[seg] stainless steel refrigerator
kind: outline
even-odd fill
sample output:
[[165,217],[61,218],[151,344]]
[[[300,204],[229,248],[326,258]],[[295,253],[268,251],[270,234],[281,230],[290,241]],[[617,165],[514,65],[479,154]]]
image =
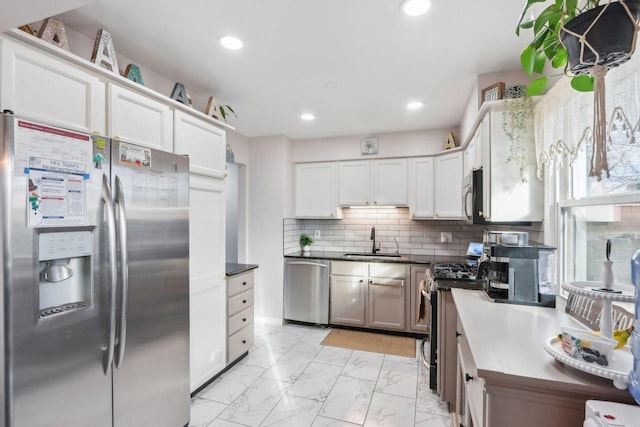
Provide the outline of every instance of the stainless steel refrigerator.
[[0,122],[0,199],[2,247],[0,339],[0,381],[2,388],[2,425],[9,427],[183,426],[189,423],[189,283],[188,158],[177,155],[36,122],[4,113]]

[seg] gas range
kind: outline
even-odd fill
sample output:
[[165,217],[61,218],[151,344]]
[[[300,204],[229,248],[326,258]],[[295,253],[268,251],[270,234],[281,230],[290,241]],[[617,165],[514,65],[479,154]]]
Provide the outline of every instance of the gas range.
[[477,266],[460,263],[453,263],[441,264],[437,263],[432,266],[434,277],[436,279],[458,279],[475,280],[478,270]]
[[477,263],[470,262],[466,263],[456,262],[451,263],[434,263],[427,270],[425,276],[427,287],[432,293],[438,290],[448,290],[452,288],[465,288],[478,290],[483,289],[483,278],[485,280],[486,270],[478,275],[478,267]]

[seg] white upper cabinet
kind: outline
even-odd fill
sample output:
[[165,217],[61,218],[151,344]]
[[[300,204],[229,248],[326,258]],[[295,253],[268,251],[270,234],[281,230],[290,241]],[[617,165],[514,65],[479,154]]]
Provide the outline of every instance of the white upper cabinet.
[[373,205],[392,206],[406,206],[408,203],[408,192],[407,183],[408,181],[407,158],[401,158],[399,159],[392,159],[374,160],[372,169],[373,181]]
[[225,178],[226,144],[226,133],[225,131],[202,119],[176,110],[174,113],[174,149],[175,153],[188,155],[190,159],[190,172],[218,178]]
[[338,206],[367,206],[371,204],[371,182],[370,178],[371,174],[371,165],[370,161],[349,161],[338,163]]
[[171,152],[173,151],[173,109],[168,105],[153,98],[123,87],[110,83],[109,88],[109,136],[124,141],[144,145],[149,147]]
[[462,219],[462,200],[461,196],[462,182],[462,174],[463,152],[456,152],[434,157],[434,218],[441,219]]
[[434,215],[434,157],[425,157],[421,158],[413,158],[409,160],[409,214],[412,219],[432,219]]
[[294,164],[294,214],[296,218],[317,218],[334,219],[338,218],[341,213],[337,206],[336,191],[336,164],[332,162],[330,163],[308,163]]
[[0,39],[1,53],[0,105],[4,109],[8,109],[21,116],[85,132],[106,135],[106,83],[96,75],[81,69],[61,59],[7,39]]
[[369,161],[347,161],[338,163],[338,206],[406,206],[408,202],[407,173],[407,159],[385,159]]

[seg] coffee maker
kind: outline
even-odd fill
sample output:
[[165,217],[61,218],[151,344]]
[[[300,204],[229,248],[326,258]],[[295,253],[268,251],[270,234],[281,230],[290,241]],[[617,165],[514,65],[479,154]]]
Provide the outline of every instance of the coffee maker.
[[555,307],[556,286],[555,281],[555,260],[556,248],[533,242],[524,245],[484,242],[484,251],[488,259],[488,276],[485,286],[485,291],[493,301],[498,302]]

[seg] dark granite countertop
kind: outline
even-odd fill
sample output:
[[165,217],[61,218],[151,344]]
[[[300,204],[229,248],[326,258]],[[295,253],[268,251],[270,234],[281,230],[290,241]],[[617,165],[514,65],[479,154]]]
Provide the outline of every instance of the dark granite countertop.
[[377,262],[383,262],[425,265],[433,263],[442,263],[465,262],[466,257],[445,256],[433,255],[402,255],[399,257],[375,256],[345,256],[345,252],[319,251],[311,251],[307,253],[301,251],[283,255],[286,258],[297,258],[318,259],[342,261]]
[[225,273],[227,277],[239,274],[258,268],[258,265],[252,264],[227,263],[226,262]]

